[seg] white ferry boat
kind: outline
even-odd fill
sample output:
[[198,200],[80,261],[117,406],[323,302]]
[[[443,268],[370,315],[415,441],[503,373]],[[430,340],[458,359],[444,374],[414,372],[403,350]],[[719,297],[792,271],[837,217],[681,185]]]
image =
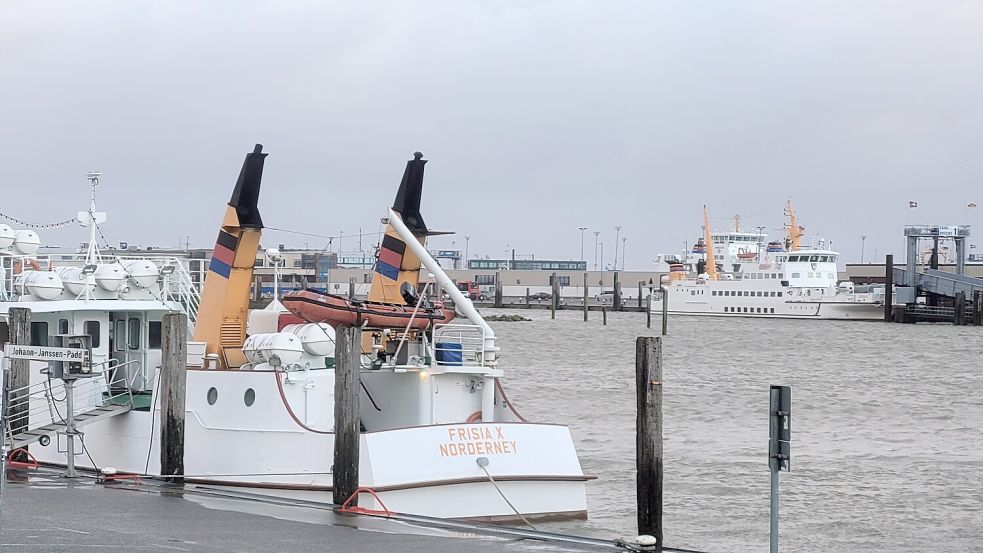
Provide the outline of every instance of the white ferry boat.
[[[837,270],[838,253],[820,246],[816,248],[801,248],[799,244],[803,233],[789,204],[786,210],[790,220],[788,228],[788,252],[779,241],[766,244],[764,234],[752,235],[756,250],[752,256],[750,250],[732,251],[738,242],[721,240],[722,234],[711,234],[709,224],[709,218],[705,210],[704,237],[698,245],[704,256],[696,263],[696,278],[688,278],[685,265],[679,261],[671,262],[662,286],[668,302],[667,311],[671,314],[734,317],[794,318],[859,320],[879,320],[883,318],[883,287],[856,287],[850,282],[837,283]],[[726,248],[725,255],[714,254],[717,247]],[[730,266],[730,272],[723,272],[723,266]],[[653,310],[662,308],[657,303],[653,303]],[[732,236],[743,237],[744,233],[732,233]]]
[[[75,263],[52,267],[38,252],[38,234],[0,225],[0,281],[0,343],[8,342],[8,312],[13,307],[30,308],[32,345],[46,345],[51,334],[91,335],[93,370],[98,376],[79,381],[74,388],[74,411],[82,421],[85,456],[76,458],[80,468],[110,467],[132,474],[159,475],[161,413],[157,385],[161,360],[161,319],[168,311],[188,314],[189,329],[185,435],[185,482],[243,488],[273,495],[332,501],[334,354],[333,329],[325,323],[294,323],[282,308],[250,311],[246,308],[263,224],[257,206],[265,155],[260,144],[245,160],[222,223],[202,291],[181,259],[106,258],[97,249],[95,227],[106,215],[95,210],[95,182],[91,207],[79,219],[90,227],[89,251]],[[408,162],[386,234],[407,247],[400,260],[387,259],[385,271],[377,270],[377,282],[390,290],[410,281],[414,288],[422,265],[454,300],[465,319],[432,325],[423,332],[400,328],[364,328],[361,407],[360,484],[377,494],[360,496],[360,507],[431,516],[497,521],[586,518],[586,481],[567,426],[525,421],[506,397],[495,334],[422,246],[427,234],[419,213],[425,159]],[[67,411],[62,383],[49,377],[46,363],[31,361],[30,385],[12,390],[10,448],[30,444],[29,454],[44,463],[65,464],[65,437],[55,430]],[[456,350],[456,356],[438,355],[440,347]],[[401,348],[386,349],[386,340],[395,338]]]

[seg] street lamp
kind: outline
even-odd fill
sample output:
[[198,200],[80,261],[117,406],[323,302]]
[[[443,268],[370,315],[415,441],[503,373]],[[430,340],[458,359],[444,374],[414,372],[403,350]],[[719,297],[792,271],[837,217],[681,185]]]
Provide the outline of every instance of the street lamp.
[[865,240],[867,239],[867,235],[862,235],[861,238],[862,242],[861,253],[861,265],[864,264],[864,260]]
[[584,256],[584,231],[588,228],[586,227],[578,227],[580,231],[581,243],[581,250],[580,259],[581,261],[585,261]]
[[466,234],[465,238],[466,242],[465,255],[465,269],[469,268],[468,267],[469,251],[469,243],[471,236]]
[[626,259],[627,245],[628,237],[623,237],[622,258],[622,270],[625,270],[626,264]]
[[598,270],[598,259],[599,237],[600,231],[594,231],[595,240],[594,259],[594,271]]
[[615,270],[617,269],[618,247],[618,242],[620,235],[621,226],[615,226],[616,232],[615,247],[614,264],[613,266]]

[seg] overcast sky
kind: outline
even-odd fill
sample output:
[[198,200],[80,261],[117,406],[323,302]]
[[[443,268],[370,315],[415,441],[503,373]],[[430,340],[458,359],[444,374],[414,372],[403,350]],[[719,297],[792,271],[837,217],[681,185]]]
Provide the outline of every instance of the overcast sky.
[[[0,150],[3,162],[1,213],[37,222],[62,221],[87,205],[86,170],[104,171],[98,202],[111,218],[104,228],[108,241],[173,246],[189,235],[192,246],[210,246],[244,155],[258,141],[269,151],[260,206],[266,225],[324,235],[345,234],[344,250],[356,249],[358,228],[374,233],[414,149],[429,159],[422,212],[431,228],[456,230],[458,248],[470,234],[470,255],[502,257],[507,247],[543,258],[580,258],[580,226],[587,227],[584,256],[593,265],[594,231],[600,231],[607,263],[613,263],[615,226],[627,237],[627,268],[650,268],[656,254],[680,249],[700,234],[704,203],[721,231],[740,213],[747,227],[763,225],[777,238],[785,201],[791,195],[810,238],[821,234],[851,262],[859,259],[862,234],[868,256],[903,252],[903,224],[974,224],[974,241],[983,242],[983,1],[716,2],[538,1],[352,2],[50,2],[0,1]],[[324,247],[325,239],[268,231],[263,244]],[[77,246],[85,230],[43,232],[47,243]],[[440,238],[434,245],[450,248],[453,238]]]

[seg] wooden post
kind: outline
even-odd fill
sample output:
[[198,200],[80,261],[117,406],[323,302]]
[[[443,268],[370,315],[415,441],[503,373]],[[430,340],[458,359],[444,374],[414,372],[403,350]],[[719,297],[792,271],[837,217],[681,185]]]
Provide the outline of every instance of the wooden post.
[[[25,399],[18,399],[27,396],[29,392],[27,388],[30,383],[30,361],[25,359],[9,359],[10,375],[9,382],[10,390],[15,391],[9,396],[8,418],[15,420],[10,426],[10,433],[14,434],[27,430],[29,423],[29,401]],[[15,345],[31,345],[31,309],[21,307],[11,307],[8,311],[9,343]]]
[[636,473],[638,534],[654,536],[657,547],[663,544],[662,514],[663,508],[663,423],[662,410],[663,388],[661,337],[638,337],[636,341],[636,383],[637,405],[636,434]]
[[[185,421],[188,323],[185,313],[167,313],[162,316],[161,340],[160,403],[161,416],[160,439],[160,474],[166,477],[174,475],[184,475],[184,441]],[[167,482],[183,483],[183,478],[165,478]]]
[[668,317],[667,300],[668,302],[668,288],[662,287],[661,289],[662,303],[661,308],[662,306],[662,326],[661,333],[663,336],[667,335]]
[[640,310],[643,306],[643,296],[642,298],[643,290],[643,282],[639,281],[638,286],[638,293],[637,304]]
[[350,276],[349,281],[349,299],[354,299],[355,297],[355,278]]
[[615,311],[621,311],[621,293],[620,276],[618,271],[615,271],[613,277],[613,307]]
[[957,326],[961,326],[965,325],[965,319],[966,305],[965,292],[961,291],[956,293],[953,303],[954,310],[953,317],[953,324]]
[[[494,298],[494,308],[501,308],[503,305],[503,288],[501,279],[500,272],[495,272],[495,280],[494,287],[495,285]],[[527,296],[528,299],[528,293]]]
[[[333,503],[340,505],[354,494],[359,485],[359,455],[360,429],[359,406],[361,341],[359,328],[341,324],[336,331],[334,402],[335,438],[334,449],[333,490]],[[352,505],[357,505],[357,496],[352,500]]]
[[585,272],[583,281],[584,285],[583,294],[583,313],[584,321],[587,322],[589,318],[589,296],[588,289],[589,291],[588,280],[588,274],[589,273]]
[[530,309],[530,288],[527,287],[526,289],[525,304],[527,309]]
[[974,290],[973,297],[973,323],[975,326],[979,326],[983,325],[983,290]]
[[551,318],[554,319],[556,318],[556,311],[558,307],[559,303],[559,285],[558,280],[557,273],[554,272],[551,277]]
[[652,296],[650,292],[646,299],[646,308],[645,306],[647,328],[651,328],[651,316],[652,300]]
[[[887,254],[885,260],[885,283],[884,306],[884,319],[887,323],[893,321],[892,313],[893,303],[893,254]],[[906,279],[912,278],[912,275],[906,275]]]
[[607,311],[606,306],[602,306],[602,324],[605,325],[607,324]]

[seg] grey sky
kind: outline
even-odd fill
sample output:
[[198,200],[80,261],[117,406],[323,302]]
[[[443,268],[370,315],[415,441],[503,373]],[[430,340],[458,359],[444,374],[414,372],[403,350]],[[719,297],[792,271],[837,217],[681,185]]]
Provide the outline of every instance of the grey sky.
[[[110,241],[174,246],[186,234],[196,246],[209,246],[243,156],[258,141],[269,151],[261,206],[266,225],[332,235],[375,231],[414,149],[429,158],[423,213],[432,227],[471,235],[470,253],[501,257],[507,245],[541,257],[580,257],[580,226],[588,226],[585,257],[593,261],[593,230],[600,230],[608,263],[612,262],[615,224],[628,236],[628,268],[647,268],[656,253],[677,250],[700,234],[703,203],[709,204],[715,227],[727,228],[734,213],[744,213],[746,226],[764,225],[777,237],[785,198],[791,194],[809,234],[819,233],[855,262],[865,233],[867,255],[902,252],[901,225],[908,223],[975,224],[978,242],[983,245],[983,155],[983,2],[620,2],[544,1],[348,2],[35,2],[4,0],[0,5],[0,105],[4,106],[0,144],[4,168],[1,212],[42,223],[66,218],[86,204],[85,170],[104,171],[99,203],[111,214],[105,230]],[[269,232],[263,245],[325,246],[325,240]],[[83,230],[43,233],[47,242],[73,246],[85,238]]]

